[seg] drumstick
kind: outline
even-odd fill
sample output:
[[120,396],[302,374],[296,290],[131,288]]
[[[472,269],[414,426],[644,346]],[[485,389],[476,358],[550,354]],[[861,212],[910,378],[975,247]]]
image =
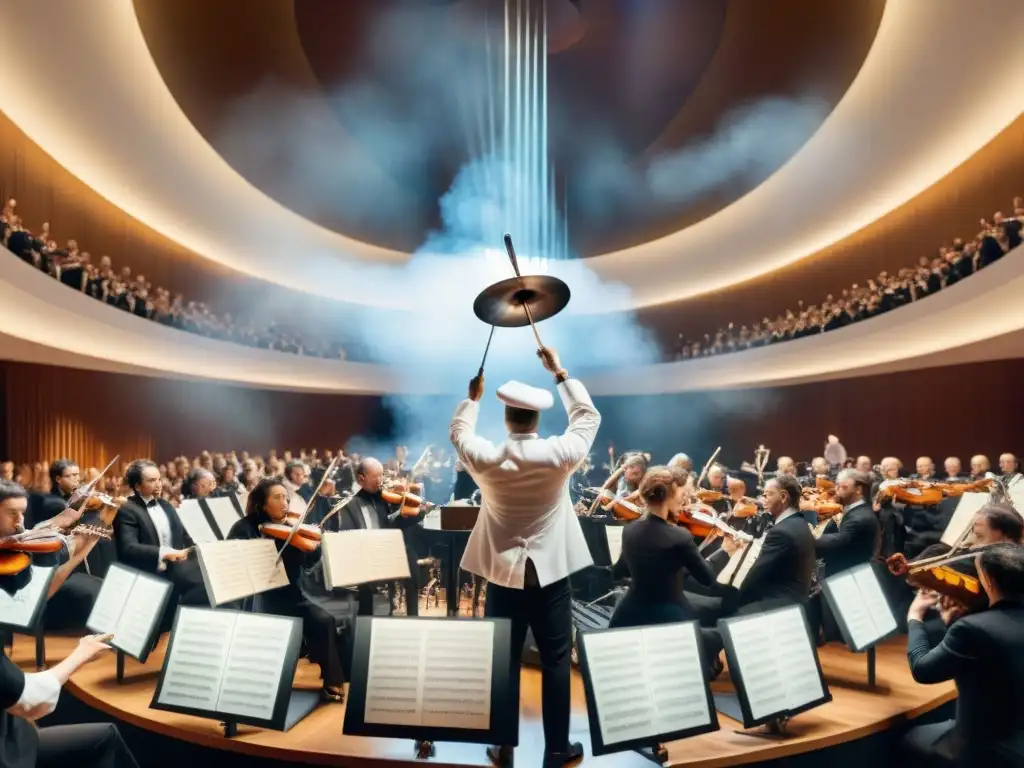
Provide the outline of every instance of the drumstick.
[[[518,265],[517,259],[512,240],[511,235],[507,233],[504,236],[504,244],[517,278],[522,278]],[[543,350],[543,344],[541,340],[532,316],[532,313],[528,304],[524,301],[521,306],[523,307],[539,348]]]
[[479,370],[478,377],[482,377],[484,372],[484,367],[493,335],[494,334],[495,326],[492,325]]

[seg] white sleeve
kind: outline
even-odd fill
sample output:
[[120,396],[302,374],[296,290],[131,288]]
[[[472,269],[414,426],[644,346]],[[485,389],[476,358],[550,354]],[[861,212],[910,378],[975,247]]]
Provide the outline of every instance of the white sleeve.
[[479,403],[466,398],[459,404],[450,424],[450,439],[459,459],[467,471],[471,472],[476,467],[494,460],[497,453],[495,446],[489,441],[476,435],[475,429],[479,413]]
[[159,573],[167,569],[167,563],[165,559],[168,554],[175,551],[173,547],[159,546],[158,563],[157,569]]
[[35,720],[51,713],[56,707],[60,694],[61,684],[51,670],[38,673],[25,673],[24,678],[24,689],[17,703],[7,709],[8,713],[30,720]]
[[568,379],[557,386],[558,391],[569,418],[569,424],[565,432],[555,440],[558,447],[560,462],[567,467],[575,467],[587,457],[596,438],[602,420],[583,384],[576,379]]

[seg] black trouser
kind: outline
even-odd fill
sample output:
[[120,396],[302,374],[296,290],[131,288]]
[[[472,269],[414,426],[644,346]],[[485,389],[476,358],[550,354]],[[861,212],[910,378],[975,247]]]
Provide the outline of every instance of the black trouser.
[[337,620],[333,615],[318,605],[305,599],[293,601],[269,598],[266,594],[260,604],[263,613],[301,618],[303,626],[303,636],[308,650],[309,658],[320,666],[322,679],[325,686],[339,687],[344,684],[345,678],[339,645]]
[[138,764],[124,742],[115,724],[93,723],[45,727],[40,729],[36,764],[37,768],[67,768],[72,765],[78,768],[138,768]]
[[908,768],[950,768],[959,765],[954,753],[953,740],[953,720],[912,727],[904,737],[901,744],[901,749]]
[[74,570],[48,601],[43,618],[43,626],[46,631],[60,631],[84,629],[102,585],[102,579]]
[[485,602],[485,615],[490,618],[509,618],[512,625],[511,652],[511,680],[514,690],[515,701],[519,702],[520,665],[527,629],[531,629],[539,651],[542,669],[542,710],[546,752],[566,752],[569,744],[570,704],[570,685],[572,630],[571,595],[568,578],[564,578],[544,587],[537,586],[536,572],[531,560],[527,560],[526,587],[521,590],[502,587],[489,582]]

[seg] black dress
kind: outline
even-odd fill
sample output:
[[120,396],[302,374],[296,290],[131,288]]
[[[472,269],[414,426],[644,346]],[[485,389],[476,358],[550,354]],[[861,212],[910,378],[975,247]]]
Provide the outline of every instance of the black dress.
[[[321,553],[319,548],[308,554],[290,546],[285,550],[282,558],[289,581],[288,585],[260,594],[258,602],[260,612],[275,615],[301,618],[303,625],[303,635],[311,660],[320,665],[325,686],[341,686],[345,680],[338,639],[338,624],[334,616],[318,605],[309,601],[299,587],[303,570],[319,561]],[[233,525],[228,534],[227,539],[261,539],[257,521],[250,517],[245,517]],[[279,552],[285,542],[274,540]]]
[[616,576],[627,570],[632,579],[631,587],[612,615],[610,627],[625,627],[688,621],[696,618],[696,613],[683,593],[683,582],[688,574],[705,586],[713,586],[716,578],[716,570],[699,552],[693,537],[686,529],[671,524],[662,518],[652,514],[627,525],[623,533],[622,554],[615,568]]

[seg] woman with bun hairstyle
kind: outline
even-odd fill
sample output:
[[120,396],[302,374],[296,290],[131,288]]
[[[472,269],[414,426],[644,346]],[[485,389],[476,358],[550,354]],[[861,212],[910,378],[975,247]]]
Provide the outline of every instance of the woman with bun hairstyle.
[[[610,624],[612,628],[681,622],[698,618],[684,595],[683,584],[688,574],[705,586],[714,586],[717,575],[729,558],[704,559],[699,551],[692,535],[687,529],[677,525],[680,514],[688,502],[686,487],[688,476],[684,470],[658,466],[648,470],[641,481],[639,492],[647,511],[642,518],[631,523],[624,529],[621,556],[614,568],[616,575],[631,575],[632,583],[613,615]],[[731,554],[738,545],[726,536],[722,547]]]

